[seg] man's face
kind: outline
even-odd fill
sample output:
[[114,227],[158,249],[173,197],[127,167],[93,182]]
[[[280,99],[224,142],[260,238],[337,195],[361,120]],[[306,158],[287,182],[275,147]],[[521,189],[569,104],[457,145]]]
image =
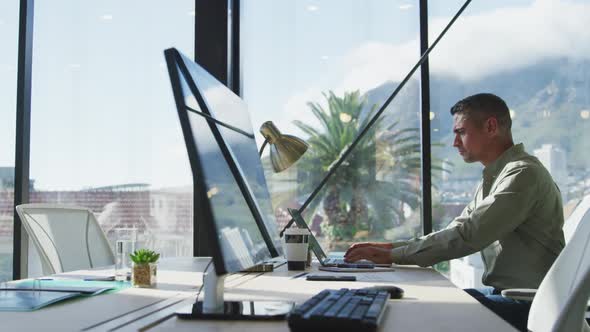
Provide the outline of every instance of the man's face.
[[469,163],[481,161],[482,154],[488,142],[488,136],[485,130],[485,126],[477,124],[474,119],[470,119],[463,114],[458,113],[453,116],[454,120],[453,131],[455,135],[453,146],[457,148],[464,161]]

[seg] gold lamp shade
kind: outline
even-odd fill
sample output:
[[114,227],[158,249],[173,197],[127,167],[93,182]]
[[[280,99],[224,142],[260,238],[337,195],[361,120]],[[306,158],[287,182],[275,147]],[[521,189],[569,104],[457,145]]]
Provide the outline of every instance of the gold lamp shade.
[[264,148],[267,143],[270,145],[270,157],[273,169],[277,173],[286,169],[296,162],[306,151],[308,148],[308,144],[301,139],[291,135],[282,134],[275,125],[271,121],[267,121],[261,126],[260,131],[265,138],[265,142],[261,148],[260,153],[261,155]]

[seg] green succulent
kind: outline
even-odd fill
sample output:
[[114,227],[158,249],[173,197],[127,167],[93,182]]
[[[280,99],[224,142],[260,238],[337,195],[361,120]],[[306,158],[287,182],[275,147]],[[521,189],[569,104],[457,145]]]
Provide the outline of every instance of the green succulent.
[[145,249],[140,249],[135,251],[130,255],[131,260],[136,264],[141,264],[156,263],[159,258],[160,256],[161,255],[151,250]]

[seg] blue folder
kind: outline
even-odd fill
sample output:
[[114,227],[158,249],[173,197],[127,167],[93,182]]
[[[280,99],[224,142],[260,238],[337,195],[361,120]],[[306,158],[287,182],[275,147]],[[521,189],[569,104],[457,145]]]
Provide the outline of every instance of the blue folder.
[[7,288],[0,288],[0,311],[32,311],[56,302],[79,296],[91,296],[110,291],[117,291],[131,286],[129,282],[109,282],[93,281],[71,280],[26,280],[8,286]]
[[28,290],[6,289],[4,290],[0,290],[0,311],[32,311],[56,302],[78,296],[81,294],[77,292],[62,292],[48,291]]

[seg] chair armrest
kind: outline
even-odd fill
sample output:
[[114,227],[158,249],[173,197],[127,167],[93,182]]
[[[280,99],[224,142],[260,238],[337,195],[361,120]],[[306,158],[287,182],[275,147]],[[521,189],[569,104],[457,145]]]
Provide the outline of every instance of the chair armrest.
[[501,295],[506,298],[509,298],[515,300],[519,300],[528,301],[532,302],[535,295],[537,291],[537,289],[525,289],[516,288],[512,289],[508,289],[502,290]]

